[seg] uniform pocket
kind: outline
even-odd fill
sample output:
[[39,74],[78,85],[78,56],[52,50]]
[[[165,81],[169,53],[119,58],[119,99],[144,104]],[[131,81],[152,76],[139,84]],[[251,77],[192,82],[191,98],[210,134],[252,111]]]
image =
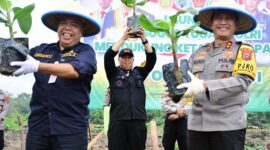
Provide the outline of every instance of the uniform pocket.
[[221,79],[223,78],[227,78],[232,76],[233,65],[229,63],[218,63],[215,70],[216,70],[216,72],[217,78]]
[[196,64],[198,65],[194,65],[192,68],[192,73],[195,75],[202,73],[204,70],[205,65],[203,64]]
[[227,72],[231,73],[233,69],[233,65],[229,63],[218,63],[215,70],[218,72]]

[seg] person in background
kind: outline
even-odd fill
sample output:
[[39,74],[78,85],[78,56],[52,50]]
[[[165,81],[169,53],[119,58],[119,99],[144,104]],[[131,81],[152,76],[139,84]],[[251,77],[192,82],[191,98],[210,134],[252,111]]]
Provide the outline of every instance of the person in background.
[[[90,16],[96,20],[101,26],[101,31],[102,31],[103,27],[104,17],[105,19],[106,14],[112,11],[113,10],[112,7],[113,0],[97,0],[97,1],[99,8],[99,9],[95,11],[90,13]],[[95,46],[95,42],[99,42],[106,36],[104,35],[101,36],[102,32],[99,32],[101,33],[96,34],[98,35],[88,37],[84,37],[84,42],[89,44],[94,47]],[[88,3],[89,0],[82,0],[80,1],[83,6]],[[93,7],[89,6],[88,5],[88,9],[90,9]]]
[[111,11],[111,6],[112,0],[98,0],[98,3],[101,9],[100,12],[100,17],[102,20],[105,16],[107,12]]
[[8,111],[9,107],[9,96],[5,95],[3,91],[1,89],[0,92],[0,150],[3,150],[4,146],[4,119]]
[[110,90],[108,87],[107,90],[106,89],[103,105],[103,115],[104,131],[106,135],[107,135],[109,123],[110,111]]
[[240,9],[239,5],[233,0],[220,0],[210,6],[200,10],[199,14],[194,17],[194,22],[200,21],[200,27],[214,34],[214,42],[206,44],[193,53],[189,61],[190,72],[187,72],[191,78],[191,82],[179,85],[178,88],[188,88],[183,97],[193,97],[193,104],[188,119],[188,144],[189,150],[244,150],[246,129],[247,125],[247,116],[245,107],[249,99],[249,86],[255,79],[257,68],[255,57],[255,52],[252,46],[236,40],[233,35],[248,33],[256,28],[256,20],[244,10]]
[[183,105],[181,105],[181,101],[174,100],[166,95],[162,95],[161,104],[162,109],[165,113],[165,120],[163,136],[162,141],[163,146],[165,150],[174,150],[175,146],[175,142],[177,141],[179,150],[188,150],[187,141],[187,119],[188,111],[183,109]]
[[108,133],[109,147],[110,150],[144,150],[147,135],[147,131],[145,123],[146,119],[146,112],[145,108],[146,96],[146,92],[144,86],[144,81],[149,73],[153,69],[156,62],[156,54],[154,48],[150,46],[150,45],[145,37],[144,29],[141,29],[138,35],[142,42],[144,46],[146,55],[146,62],[144,66],[137,66],[133,68],[134,55],[131,49],[127,48],[122,49],[119,53],[118,58],[119,66],[117,67],[115,63],[114,59],[118,52],[120,47],[124,44],[124,42],[130,38],[130,33],[131,27],[127,27],[122,37],[112,46],[106,51],[104,58],[104,62],[106,75],[109,82],[110,90],[110,102],[111,106],[110,111],[110,120]]
[[79,4],[74,2],[64,6],[59,10],[53,10],[43,14],[41,19],[45,26],[54,31],[57,32],[59,40],[57,42],[48,44],[42,44],[31,49],[26,61],[20,62],[11,62],[11,66],[19,66],[20,68],[13,73],[16,76],[34,72],[35,81],[33,88],[30,105],[31,113],[28,120],[28,129],[26,141],[26,150],[39,150],[44,149],[51,150],[55,149],[60,150],[87,150],[88,138],[87,133],[89,112],[88,107],[90,100],[89,96],[91,88],[91,82],[96,71],[96,57],[94,49],[89,45],[80,42],[81,37],[91,36],[96,34],[101,30],[96,21],[89,17],[87,11]]

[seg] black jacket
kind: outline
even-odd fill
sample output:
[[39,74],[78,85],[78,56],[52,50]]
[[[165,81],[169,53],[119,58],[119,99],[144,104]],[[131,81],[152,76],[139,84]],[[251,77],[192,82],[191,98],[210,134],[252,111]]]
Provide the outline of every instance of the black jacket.
[[104,62],[106,74],[110,85],[111,98],[110,103],[111,103],[110,116],[110,121],[123,120],[128,120],[137,119],[146,120],[145,103],[146,97],[144,85],[143,83],[147,76],[151,71],[153,69],[156,62],[156,55],[155,51],[152,53],[146,53],[146,63],[144,67],[134,67],[134,69],[130,71],[123,70],[115,65],[114,58],[117,54],[117,52],[114,52],[110,47],[105,54]]

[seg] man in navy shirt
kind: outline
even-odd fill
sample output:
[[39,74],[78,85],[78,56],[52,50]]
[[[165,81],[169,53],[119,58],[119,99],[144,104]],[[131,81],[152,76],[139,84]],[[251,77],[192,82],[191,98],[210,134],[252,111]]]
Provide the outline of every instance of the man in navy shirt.
[[27,150],[38,150],[42,149],[50,150],[54,149],[61,150],[65,149],[72,150],[87,150],[88,109],[90,89],[90,85],[96,70],[96,59],[95,52],[91,46],[80,42],[80,38],[97,34],[100,30],[99,25],[87,15],[87,11],[83,12],[83,7],[76,3],[71,5],[67,6],[60,10],[51,11],[42,15],[42,22],[49,28],[58,33],[59,41],[55,43],[47,44],[42,44],[31,49],[26,61],[22,62],[12,62],[11,65],[21,67],[12,74],[15,75],[20,75],[34,72],[35,80],[33,87],[32,98],[30,104],[31,112],[28,123],[29,129],[27,134],[26,145]]

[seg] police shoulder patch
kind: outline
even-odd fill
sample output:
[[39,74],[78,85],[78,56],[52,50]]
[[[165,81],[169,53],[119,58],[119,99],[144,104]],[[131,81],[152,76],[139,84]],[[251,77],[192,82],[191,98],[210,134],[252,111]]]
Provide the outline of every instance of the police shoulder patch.
[[252,46],[246,44],[242,44],[239,49],[238,52],[235,62],[232,74],[233,74],[233,76],[237,74],[242,74],[247,75],[253,79],[255,79],[257,70],[256,60],[255,55],[255,53]]

